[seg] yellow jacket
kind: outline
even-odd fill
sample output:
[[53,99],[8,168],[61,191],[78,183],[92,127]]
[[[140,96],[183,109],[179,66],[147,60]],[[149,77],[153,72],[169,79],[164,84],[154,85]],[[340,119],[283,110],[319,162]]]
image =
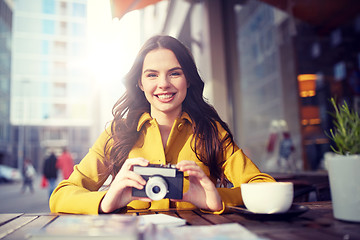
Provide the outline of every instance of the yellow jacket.
[[[105,181],[108,177],[108,169],[109,163],[104,162],[104,146],[109,137],[108,130],[103,132],[89,151],[79,164],[74,166],[74,171],[71,175],[68,180],[63,180],[54,191],[50,199],[49,205],[52,212],[63,213],[98,214],[99,206],[102,199],[107,191],[99,191]],[[149,113],[144,113],[140,119],[138,125],[138,130],[143,133],[129,154],[128,158],[142,157],[148,160],[153,164],[165,164],[169,163],[174,164],[183,160],[191,160],[196,162],[209,177],[209,168],[200,162],[193,151],[191,145],[192,134],[191,118],[185,113],[174,122],[165,149],[163,147],[162,141],[158,125],[155,119],[152,119]],[[267,181],[275,181],[272,177],[259,171],[259,170],[247,156],[235,144],[234,153],[231,145],[227,147],[225,153],[225,160],[222,167],[226,177],[234,186],[231,188],[218,188],[218,190],[223,202],[224,209],[218,213],[222,213],[226,206],[233,206],[243,204],[241,194],[240,187],[241,183]],[[167,209],[170,205],[169,199],[163,199],[158,201],[152,201],[151,203],[139,201],[133,201],[128,204],[128,208],[139,209]],[[187,202],[175,202],[176,207],[180,209],[191,209],[196,207]],[[184,173],[184,192],[188,191],[189,183],[186,173]],[[223,138],[226,134],[225,130],[218,124],[219,132]]]

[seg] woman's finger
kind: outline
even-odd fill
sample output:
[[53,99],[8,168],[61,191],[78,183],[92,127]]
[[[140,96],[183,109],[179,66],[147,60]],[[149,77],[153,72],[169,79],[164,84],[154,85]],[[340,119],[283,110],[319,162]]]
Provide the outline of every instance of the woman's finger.
[[146,181],[139,175],[132,171],[125,171],[121,173],[119,172],[115,178],[111,185],[118,188],[131,187],[125,184],[129,180],[136,182],[139,186],[144,186],[146,183]]
[[149,163],[149,161],[143,158],[133,158],[131,159],[127,159],[124,163],[122,168],[126,169],[127,170],[132,170],[132,168],[134,165],[147,166]]
[[184,170],[184,173],[185,171],[188,175],[189,177],[204,178],[202,177],[206,176],[202,171],[196,170]]
[[132,179],[124,179],[122,182],[123,186],[126,187],[131,187],[136,188],[140,190],[144,188],[144,185]]
[[197,166],[192,165],[189,165],[185,166],[181,166],[179,170],[185,172],[186,172],[190,175],[199,177],[203,177],[206,176],[202,169],[199,166],[195,165]]
[[181,166],[192,165],[196,165],[197,167],[197,164],[193,161],[187,160],[184,160],[180,161],[178,164],[177,162],[177,166]]
[[132,171],[129,171],[127,174],[127,178],[128,178],[139,183],[139,184],[144,185],[146,184],[146,182],[142,176]]
[[200,168],[196,163],[192,161],[185,160],[180,162],[175,166],[179,169],[179,170],[184,171],[191,169],[200,169]]

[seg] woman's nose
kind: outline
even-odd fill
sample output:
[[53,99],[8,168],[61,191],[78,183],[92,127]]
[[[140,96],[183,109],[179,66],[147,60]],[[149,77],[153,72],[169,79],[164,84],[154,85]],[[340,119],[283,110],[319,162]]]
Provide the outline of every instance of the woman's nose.
[[168,76],[164,75],[163,75],[159,77],[159,85],[157,85],[161,88],[166,88],[170,86],[170,84]]

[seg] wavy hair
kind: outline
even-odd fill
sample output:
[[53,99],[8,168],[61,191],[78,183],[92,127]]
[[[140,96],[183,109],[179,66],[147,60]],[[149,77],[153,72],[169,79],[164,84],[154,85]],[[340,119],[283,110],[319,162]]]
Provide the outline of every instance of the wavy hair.
[[[112,147],[110,151],[110,157],[113,166],[112,169],[114,175],[118,172],[138,139],[141,133],[137,131],[137,126],[139,119],[144,112],[150,112],[150,104],[146,99],[144,94],[138,86],[138,82],[141,78],[142,69],[145,56],[152,50],[162,48],[171,50],[175,55],[178,61],[181,66],[189,85],[187,95],[182,104],[182,111],[186,112],[191,117],[193,124],[193,150],[199,160],[209,167],[211,176],[217,179],[224,180],[221,168],[221,163],[217,159],[223,159],[225,142],[227,146],[233,143],[233,137],[230,130],[225,122],[223,122],[216,111],[203,97],[204,83],[199,74],[191,52],[178,40],[169,36],[158,35],[147,40],[139,52],[132,67],[125,77],[125,84],[126,90],[122,97],[117,101],[113,108],[113,113],[114,119],[111,125],[111,136],[105,147],[106,150],[111,139],[113,140]],[[217,122],[227,131],[226,137],[221,138],[218,131]]]

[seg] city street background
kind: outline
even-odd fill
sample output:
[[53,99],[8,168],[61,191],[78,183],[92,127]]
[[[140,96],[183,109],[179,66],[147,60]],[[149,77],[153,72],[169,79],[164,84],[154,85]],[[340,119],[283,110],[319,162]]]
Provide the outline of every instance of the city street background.
[[33,183],[34,189],[34,193],[31,193],[29,189],[26,189],[25,193],[22,193],[22,182],[10,183],[0,183],[0,213],[37,213],[50,212],[48,205],[48,189],[41,188],[40,183],[41,177],[38,176]]

